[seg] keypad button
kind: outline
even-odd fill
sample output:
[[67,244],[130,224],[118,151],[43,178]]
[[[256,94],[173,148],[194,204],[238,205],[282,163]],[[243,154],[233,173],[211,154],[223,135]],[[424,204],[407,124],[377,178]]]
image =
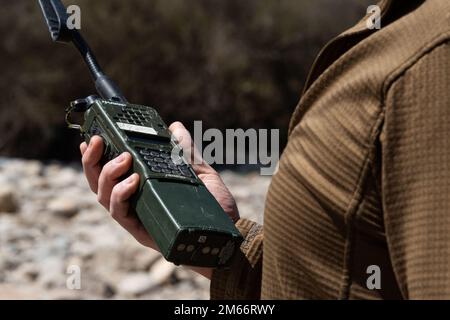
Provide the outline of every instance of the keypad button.
[[165,163],[170,164],[174,164],[171,158],[169,157],[170,158],[165,158],[164,161]]
[[152,167],[151,168],[152,171],[157,173],[161,173],[163,169],[159,168],[159,167],[154,166]]
[[157,157],[153,160],[156,162],[163,162],[165,161],[161,158]]
[[164,169],[167,169],[168,167],[168,165],[164,163],[159,163],[159,165],[158,166]]
[[159,164],[153,161],[149,161],[147,162],[148,166],[153,167],[160,167],[157,165]]
[[149,151],[145,149],[141,149],[139,152],[140,154],[145,156],[146,155],[150,155],[150,152]]

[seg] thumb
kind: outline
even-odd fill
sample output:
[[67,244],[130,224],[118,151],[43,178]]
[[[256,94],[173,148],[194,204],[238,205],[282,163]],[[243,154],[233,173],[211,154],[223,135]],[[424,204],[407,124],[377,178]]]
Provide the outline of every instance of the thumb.
[[204,173],[210,173],[215,171],[211,168],[209,164],[204,161],[200,152],[194,143],[188,130],[184,126],[181,122],[174,122],[168,127],[180,147],[182,148],[184,157],[192,166],[194,170],[197,174]]

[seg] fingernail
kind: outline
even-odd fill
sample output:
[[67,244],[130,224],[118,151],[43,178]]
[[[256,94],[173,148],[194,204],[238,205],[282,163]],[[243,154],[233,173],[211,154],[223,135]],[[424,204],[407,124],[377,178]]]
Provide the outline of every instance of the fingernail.
[[123,152],[122,154],[115,158],[114,162],[116,163],[120,163],[124,161],[125,157],[125,155]]

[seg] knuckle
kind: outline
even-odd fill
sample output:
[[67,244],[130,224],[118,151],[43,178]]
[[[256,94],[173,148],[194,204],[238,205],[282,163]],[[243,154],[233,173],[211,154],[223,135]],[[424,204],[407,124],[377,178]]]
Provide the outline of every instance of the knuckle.
[[103,166],[100,176],[103,180],[110,181],[114,180],[113,177],[114,172],[114,168],[111,162],[111,161],[109,162]]
[[118,202],[126,200],[125,197],[125,191],[120,182],[119,184],[115,185],[112,190],[111,197],[114,202]]
[[179,121],[175,121],[169,126],[179,126],[183,124]]
[[172,123],[169,127],[170,130],[173,131],[181,129],[184,129],[184,125],[179,121],[176,121]]
[[105,164],[102,169],[102,173],[104,170],[104,174],[105,178],[109,181],[113,181],[117,179],[126,170],[131,166],[130,160],[132,155],[128,154],[124,154],[123,157],[124,157],[122,161],[116,163],[115,159],[114,159]]

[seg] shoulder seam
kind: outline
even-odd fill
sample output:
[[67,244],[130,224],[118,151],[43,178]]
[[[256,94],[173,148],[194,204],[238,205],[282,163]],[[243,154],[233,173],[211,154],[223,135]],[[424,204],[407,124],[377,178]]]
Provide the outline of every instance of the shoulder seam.
[[381,97],[382,107],[384,110],[385,104],[385,100],[391,87],[400,79],[411,69],[420,61],[436,49],[443,45],[450,42],[450,31],[442,33],[437,36],[427,44],[422,47],[421,49],[416,52],[408,59],[398,67],[391,72],[385,79],[381,88]]

